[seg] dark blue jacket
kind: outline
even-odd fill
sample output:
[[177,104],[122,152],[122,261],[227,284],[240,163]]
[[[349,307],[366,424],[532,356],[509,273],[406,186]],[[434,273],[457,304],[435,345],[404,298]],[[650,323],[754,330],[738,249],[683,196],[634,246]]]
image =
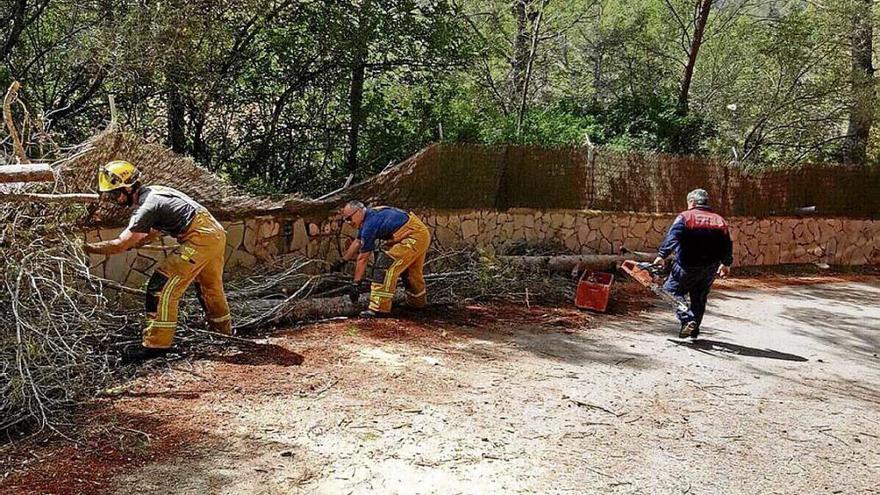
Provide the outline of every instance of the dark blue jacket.
[[713,212],[708,207],[698,206],[679,214],[671,226],[664,240],[658,250],[658,256],[665,258],[675,252],[678,265],[687,268],[706,267],[720,263],[728,266],[732,264],[732,243],[727,222],[719,215]]

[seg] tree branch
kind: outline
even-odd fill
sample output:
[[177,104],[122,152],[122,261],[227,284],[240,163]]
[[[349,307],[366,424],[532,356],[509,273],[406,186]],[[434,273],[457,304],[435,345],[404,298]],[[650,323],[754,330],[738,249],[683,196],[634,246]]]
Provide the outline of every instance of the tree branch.
[[13,81],[6,94],[3,101],[3,117],[9,133],[13,141],[13,148],[21,163],[30,163],[23,146],[17,129],[13,119],[11,105],[13,101],[17,99],[17,95],[21,84],[17,81]]

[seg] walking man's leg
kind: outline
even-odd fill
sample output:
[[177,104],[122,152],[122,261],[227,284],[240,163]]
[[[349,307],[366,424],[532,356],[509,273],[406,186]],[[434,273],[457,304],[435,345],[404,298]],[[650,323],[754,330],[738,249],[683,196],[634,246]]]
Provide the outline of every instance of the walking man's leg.
[[690,308],[693,314],[696,327],[691,336],[695,338],[699,331],[705,311],[709,292],[714,281],[717,267],[713,266],[708,268],[703,275],[701,280],[690,290],[690,298],[691,304]]
[[692,283],[691,277],[682,269],[677,264],[673,264],[671,268],[670,273],[663,287],[675,300],[681,303],[689,309],[685,310],[676,307],[675,314],[680,323],[680,330],[679,337],[683,338],[689,336],[696,327],[695,316],[690,305],[685,295],[690,292]]

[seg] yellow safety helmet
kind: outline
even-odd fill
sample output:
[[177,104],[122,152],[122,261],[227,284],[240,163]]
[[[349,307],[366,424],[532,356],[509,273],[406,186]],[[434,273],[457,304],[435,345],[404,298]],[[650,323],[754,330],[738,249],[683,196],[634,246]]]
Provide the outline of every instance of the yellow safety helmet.
[[125,187],[131,187],[138,179],[140,174],[136,167],[130,162],[121,160],[116,160],[108,163],[98,171],[98,186],[100,192],[110,192]]

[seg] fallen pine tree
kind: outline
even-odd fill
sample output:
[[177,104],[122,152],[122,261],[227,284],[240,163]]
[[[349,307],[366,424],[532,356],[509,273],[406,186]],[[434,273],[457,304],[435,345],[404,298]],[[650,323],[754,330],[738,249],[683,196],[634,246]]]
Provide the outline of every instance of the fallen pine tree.
[[[367,306],[367,295],[362,293],[357,304],[349,299],[350,276],[335,274],[305,275],[306,267],[321,261],[294,258],[281,263],[284,268],[265,267],[264,273],[229,284],[228,298],[237,320],[236,328],[245,333],[262,328],[342,316],[352,316]],[[573,298],[573,285],[566,276],[500,258],[484,256],[472,251],[460,251],[455,253],[435,254],[434,260],[443,259],[448,269],[426,274],[425,278],[431,302],[445,304],[491,301],[523,302],[530,298],[534,302],[558,303]],[[395,299],[396,303],[403,300],[403,289],[399,287]],[[428,270],[432,261],[429,257]]]

